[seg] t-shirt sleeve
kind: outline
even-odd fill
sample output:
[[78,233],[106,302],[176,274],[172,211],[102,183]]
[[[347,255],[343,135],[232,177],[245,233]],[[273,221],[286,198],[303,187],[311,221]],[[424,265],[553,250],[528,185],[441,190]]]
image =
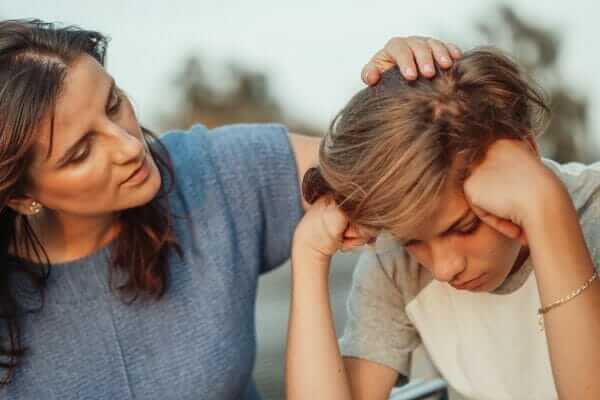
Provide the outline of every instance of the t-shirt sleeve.
[[591,257],[597,272],[600,273],[600,203],[600,192],[597,192],[592,195],[585,205],[578,210],[580,217],[580,225]]
[[286,128],[277,124],[238,124],[213,129],[208,135],[208,148],[210,157],[232,216],[242,251],[252,252],[257,251],[262,260],[260,273],[264,273],[281,264],[290,257],[291,243],[295,227],[303,214],[296,162]]
[[415,328],[409,320],[405,311],[405,303],[403,294],[394,280],[394,269],[399,267],[398,263],[402,263],[401,259],[380,258],[375,249],[369,248],[360,256],[353,278],[353,282],[347,304],[347,320],[343,335],[339,342],[342,356],[361,358],[387,366],[397,371],[402,375],[408,376],[410,368],[410,358],[412,351],[420,344],[420,338]]

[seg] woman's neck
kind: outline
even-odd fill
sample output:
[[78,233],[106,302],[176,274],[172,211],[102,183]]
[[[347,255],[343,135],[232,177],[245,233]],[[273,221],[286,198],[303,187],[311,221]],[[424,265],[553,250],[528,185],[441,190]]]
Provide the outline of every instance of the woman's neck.
[[[121,228],[117,214],[90,217],[59,214],[48,210],[44,210],[39,214],[33,217],[28,217],[31,226],[45,250],[51,263],[59,263],[71,261],[84,257],[103,247],[113,240],[119,233]],[[17,238],[21,237],[17,232]]]

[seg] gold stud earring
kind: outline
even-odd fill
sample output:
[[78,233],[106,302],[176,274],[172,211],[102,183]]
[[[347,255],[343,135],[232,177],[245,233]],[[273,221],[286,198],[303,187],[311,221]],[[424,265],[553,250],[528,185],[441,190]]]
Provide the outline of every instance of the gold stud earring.
[[38,202],[36,201],[32,201],[31,206],[30,204],[29,210],[32,215],[38,214],[41,210],[42,209],[42,205]]

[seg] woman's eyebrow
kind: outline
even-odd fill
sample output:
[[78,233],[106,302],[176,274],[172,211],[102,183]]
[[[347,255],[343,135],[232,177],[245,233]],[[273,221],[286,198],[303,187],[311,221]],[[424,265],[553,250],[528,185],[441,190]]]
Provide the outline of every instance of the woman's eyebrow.
[[[90,132],[84,134],[73,144],[65,151],[61,157],[57,162],[57,165],[62,165],[68,158],[72,152],[76,150],[79,145],[84,141],[85,141],[90,134]],[[115,89],[116,85],[114,78],[111,78],[111,82],[109,90],[106,98],[105,105],[105,109],[109,105],[112,95]]]

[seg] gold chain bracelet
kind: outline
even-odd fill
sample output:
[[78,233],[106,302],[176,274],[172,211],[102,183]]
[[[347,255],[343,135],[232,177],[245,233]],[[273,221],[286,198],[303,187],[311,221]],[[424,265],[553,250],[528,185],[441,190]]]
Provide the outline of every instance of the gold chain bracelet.
[[568,295],[556,301],[549,305],[538,309],[538,314],[539,320],[538,320],[540,331],[543,331],[544,329],[543,315],[552,309],[567,302],[581,294],[585,290],[590,286],[592,282],[598,278],[598,274],[595,270],[591,277],[580,287]]

